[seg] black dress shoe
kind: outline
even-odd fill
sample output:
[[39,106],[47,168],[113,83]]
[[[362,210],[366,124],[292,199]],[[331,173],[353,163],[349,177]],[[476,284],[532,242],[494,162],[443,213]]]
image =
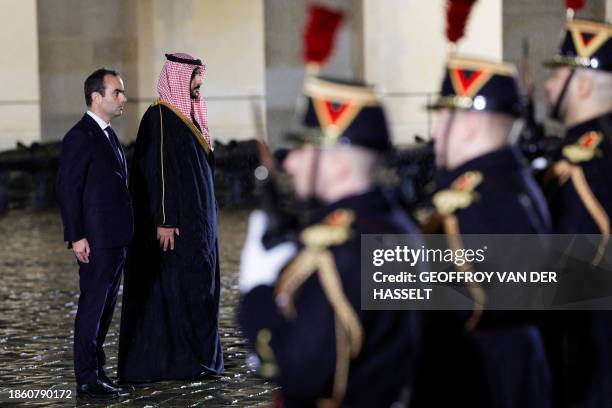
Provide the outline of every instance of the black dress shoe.
[[112,388],[116,390],[121,396],[126,395],[134,391],[135,391],[135,387],[131,385],[127,384],[119,384],[113,381],[107,376],[105,372],[100,372],[102,373],[98,373],[98,377],[99,381]]
[[77,396],[83,398],[98,400],[102,401],[109,400],[119,397],[119,394],[114,388],[110,387],[99,380],[91,383],[81,384],[77,386]]

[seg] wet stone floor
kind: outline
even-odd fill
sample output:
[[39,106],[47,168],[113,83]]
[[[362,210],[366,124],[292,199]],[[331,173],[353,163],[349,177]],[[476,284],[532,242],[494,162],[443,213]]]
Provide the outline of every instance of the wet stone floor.
[[[219,218],[221,253],[221,332],[226,371],[223,375],[190,382],[165,382],[139,387],[130,396],[104,403],[94,403],[76,398],[72,361],[72,347],[73,327],[78,300],[78,280],[77,265],[71,253],[62,242],[62,232],[59,214],[53,211],[43,213],[16,209],[0,218],[0,406],[76,406],[151,407],[183,407],[268,406],[272,398],[273,385],[260,379],[245,367],[246,346],[235,321],[235,307],[238,301],[237,276],[240,252],[246,228],[247,211],[222,211]],[[105,345],[107,356],[107,372],[112,379],[116,373],[120,304],[120,300]],[[57,393],[39,392],[38,398],[10,399],[11,390],[55,390]],[[71,398],[51,399],[47,397],[60,397],[62,393],[72,392]]]

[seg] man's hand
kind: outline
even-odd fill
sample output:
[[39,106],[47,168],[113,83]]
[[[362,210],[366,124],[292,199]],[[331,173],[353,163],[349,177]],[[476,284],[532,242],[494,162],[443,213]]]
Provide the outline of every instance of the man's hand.
[[238,286],[241,293],[246,293],[260,285],[274,286],[281,269],[297,254],[297,247],[295,243],[291,242],[286,242],[279,244],[267,251],[263,245],[261,240],[266,230],[268,219],[265,213],[260,210],[255,210],[250,216],[246,240],[242,251]]
[[80,262],[85,263],[89,263],[89,259],[90,249],[89,244],[86,238],[76,241],[72,242],[72,249],[76,257]]
[[157,238],[160,242],[160,246],[164,252],[167,251],[168,247],[172,250],[174,250],[174,241],[175,243],[174,233],[178,236],[180,235],[178,228],[157,227]]

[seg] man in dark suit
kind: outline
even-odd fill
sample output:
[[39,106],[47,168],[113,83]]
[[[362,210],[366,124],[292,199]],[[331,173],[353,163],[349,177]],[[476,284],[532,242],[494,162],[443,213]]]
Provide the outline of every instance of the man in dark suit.
[[112,319],[126,255],[126,249],[133,236],[133,218],[131,198],[127,186],[127,167],[124,153],[117,137],[110,125],[111,119],[121,115],[126,101],[122,79],[117,72],[102,68],[91,74],[85,81],[84,87],[87,112],[82,118],[64,137],[57,181],[57,188],[64,228],[64,238],[78,259],[80,280],[80,294],[74,334],[74,362],[78,396],[99,399],[113,399],[128,389],[118,386],[109,379],[104,371],[105,358],[103,344]]

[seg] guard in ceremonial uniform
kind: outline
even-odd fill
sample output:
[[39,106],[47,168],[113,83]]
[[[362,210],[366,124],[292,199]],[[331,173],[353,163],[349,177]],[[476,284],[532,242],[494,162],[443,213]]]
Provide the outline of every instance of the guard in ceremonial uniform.
[[[601,234],[600,245],[593,247],[578,236],[573,246],[587,246],[592,255],[590,261],[576,267],[576,259],[569,255],[570,267],[584,273],[592,272],[598,265],[604,250],[609,250],[610,218],[612,211],[612,143],[612,25],[569,18],[559,52],[545,64],[555,69],[545,85],[553,117],[566,125],[566,134],[553,164],[548,170],[543,181],[551,211],[554,232],[561,234]],[[553,368],[558,407],[612,407],[612,312],[596,312],[557,313],[557,319],[549,319],[547,330],[547,346]]]
[[555,233],[600,233],[607,240],[610,234],[610,224],[609,217],[612,212],[612,185],[609,178],[612,173],[611,139],[612,134],[612,26],[607,24],[576,20],[567,21],[566,34],[558,54],[546,64],[556,68],[546,84],[546,90],[552,109],[551,113],[554,119],[560,120],[567,128],[564,143],[548,175],[549,187],[552,193],[549,200]]
[[549,175],[553,182],[558,188],[551,197],[550,203],[554,232],[566,234],[574,233],[610,235],[610,223],[609,216],[612,212],[612,188],[609,177],[612,172],[612,161],[610,141],[612,134],[612,25],[587,21],[574,20],[568,21],[565,38],[557,55],[546,64],[556,68],[546,84],[546,91],[552,107],[551,115],[562,122],[567,128],[563,146]]
[[[430,108],[439,110],[439,123],[433,135],[438,174],[437,181],[438,192],[433,196],[435,214],[425,231],[446,233],[450,247],[464,245],[470,234],[537,234],[550,232],[550,218],[543,194],[524,165],[520,152],[509,143],[514,122],[521,114],[521,105],[515,67],[510,64],[453,56],[448,61],[440,97]],[[460,312],[431,312],[426,318],[424,330],[424,352],[421,371],[414,390],[414,406],[548,407],[550,403],[550,375],[539,330],[524,315],[515,312],[481,311],[486,301],[486,292],[480,287],[471,287],[470,291],[475,301],[475,309],[465,316]],[[436,389],[445,389],[449,392],[440,393]]]
[[370,311],[361,309],[360,234],[373,233],[415,234],[417,229],[389,192],[375,183],[374,176],[380,155],[391,147],[390,136],[380,100],[370,86],[314,77],[308,77],[304,87],[302,143],[289,152],[284,164],[298,198],[306,200],[315,198],[321,203],[301,230],[297,242],[284,242],[266,251],[261,241],[267,219],[261,211],[252,214],[241,260],[239,287],[242,294],[239,313],[240,324],[259,361],[259,374],[274,379],[282,388],[282,407],[300,406],[388,407],[397,402],[410,379],[416,357],[420,335],[418,313],[411,311]]

